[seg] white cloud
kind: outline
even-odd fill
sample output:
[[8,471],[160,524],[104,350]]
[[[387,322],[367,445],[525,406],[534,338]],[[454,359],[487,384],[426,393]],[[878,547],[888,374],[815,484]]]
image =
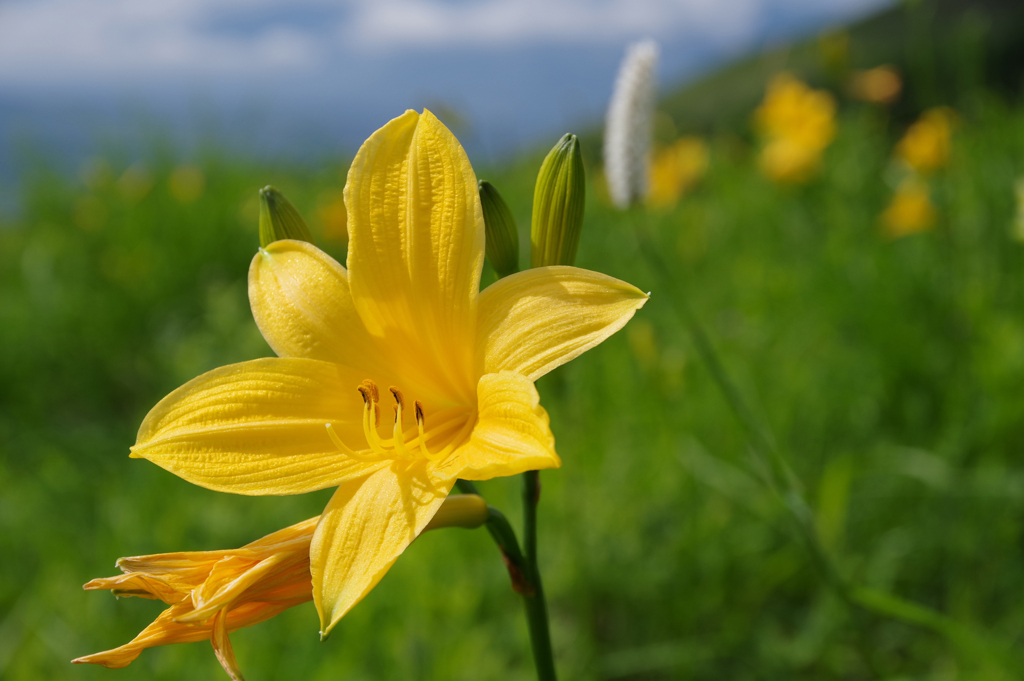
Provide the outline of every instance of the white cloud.
[[[820,0],[480,0],[476,2],[434,0],[317,0],[10,0],[0,3],[0,83],[54,84],[158,80],[167,76],[191,79],[251,78],[275,74],[323,72],[325,68],[336,68],[341,57],[466,46],[478,50],[528,43],[565,44],[620,44],[646,35],[679,44],[695,39],[725,47],[741,47],[754,37],[773,8],[808,8],[822,14]],[[835,0],[828,11],[845,15],[889,0]],[[308,10],[324,18],[305,23],[284,21],[289,14]]]
[[791,12],[803,10],[838,19],[878,6],[891,4],[893,0],[831,0],[824,4],[819,0],[483,0],[473,3],[454,3],[441,0],[356,0],[350,3],[354,10],[352,18],[343,28],[343,37],[369,49],[385,51],[397,48],[465,45],[481,47],[529,42],[555,42],[570,43],[621,42],[641,36],[676,37],[698,36],[703,40],[724,45],[734,45],[751,37],[770,12],[784,7]]
[[208,30],[208,22],[218,14],[238,14],[273,3],[250,0],[35,0],[0,4],[0,80],[33,82],[39,79],[63,81],[96,78],[178,75],[192,76],[199,75],[226,76],[257,73],[269,69],[291,69],[308,67],[318,61],[321,48],[310,35],[288,27],[271,27],[251,35],[236,35]]
[[356,3],[353,18],[343,29],[345,38],[368,48],[386,50],[400,47],[454,45],[489,46],[538,41],[551,42],[597,42],[620,41],[639,35],[661,36],[679,32],[704,35],[710,39],[729,40],[750,34],[758,18],[764,0],[487,0],[473,4],[454,4],[430,0],[375,0]]

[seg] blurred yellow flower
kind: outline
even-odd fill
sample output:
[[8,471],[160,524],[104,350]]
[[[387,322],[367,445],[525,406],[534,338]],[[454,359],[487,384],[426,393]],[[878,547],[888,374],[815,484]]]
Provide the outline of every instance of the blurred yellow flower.
[[321,232],[325,238],[338,242],[344,243],[348,241],[347,224],[347,213],[344,201],[344,197],[342,191],[325,191],[318,197],[316,215],[321,227]]
[[[215,490],[254,495],[294,494],[337,487],[315,531],[310,550],[313,591],[324,637],[379,581],[412,540],[426,527],[458,478],[477,480],[560,466],[546,414],[533,381],[598,344],[622,327],[648,297],[631,285],[599,273],[568,266],[539,267],[506,277],[481,292],[479,284],[484,257],[484,225],[475,175],[458,140],[430,113],[407,112],[373,134],[354,159],[345,188],[349,238],[347,269],[308,242],[279,240],[260,250],[249,269],[249,296],[257,326],[279,357],[249,361],[210,371],[171,393],[150,411],[142,425],[131,456],[147,459],[193,483]],[[394,427],[379,433],[382,404],[377,383],[388,388],[394,401]]]
[[761,170],[772,180],[782,183],[802,183],[813,177],[819,167],[821,155],[834,138],[836,129],[835,117],[836,105],[834,97],[826,91],[812,89],[789,73],[782,73],[775,77],[769,85],[764,100],[754,115],[755,126],[766,141],[760,157]]
[[769,142],[763,147],[760,157],[760,166],[763,172],[774,181],[784,184],[800,184],[808,181],[816,174],[820,165],[821,151],[788,138],[781,138]]
[[205,176],[200,168],[190,165],[182,165],[173,170],[168,181],[168,187],[171,194],[179,203],[187,204],[196,201],[203,193],[205,189]]
[[1016,208],[1015,218],[1013,228],[1013,234],[1016,239],[1020,241],[1024,241],[1024,176],[1017,179],[1015,186]]
[[896,157],[905,163],[916,172],[926,174],[945,166],[949,160],[951,148],[951,135],[955,117],[953,110],[948,107],[935,107],[924,112],[916,122],[912,124],[897,145],[895,152]]
[[640,320],[629,326],[627,333],[627,341],[634,356],[644,371],[650,372],[656,369],[660,356],[659,349],[653,326],[646,320]]
[[848,83],[848,90],[851,97],[858,100],[876,104],[889,104],[896,100],[902,89],[902,81],[896,69],[888,65],[883,65],[872,69],[855,72],[851,77]]
[[929,230],[934,226],[937,216],[936,210],[931,201],[927,183],[918,178],[910,177],[900,183],[890,204],[881,216],[885,233],[893,239]]
[[117,561],[117,567],[125,574],[114,577],[93,579],[83,587],[88,590],[109,590],[116,596],[137,597],[164,601],[169,606],[131,642],[114,649],[78,658],[71,662],[96,664],[111,668],[125,667],[137,658],[143,649],[170,644],[210,640],[219,661],[232,679],[242,679],[228,635],[232,631],[264,621],[291,607],[312,600],[311,580],[309,570],[309,547],[318,519],[314,517],[234,550],[172,553],[123,558]]
[[151,173],[142,162],[136,162],[124,171],[115,184],[123,199],[130,203],[136,203],[145,197],[151,190],[154,184],[154,180]]
[[647,203],[653,207],[665,208],[674,206],[683,194],[689,190],[705,173],[708,165],[708,149],[704,141],[698,137],[686,136],[677,140],[671,145],[655,152],[649,166],[649,176],[647,196]]

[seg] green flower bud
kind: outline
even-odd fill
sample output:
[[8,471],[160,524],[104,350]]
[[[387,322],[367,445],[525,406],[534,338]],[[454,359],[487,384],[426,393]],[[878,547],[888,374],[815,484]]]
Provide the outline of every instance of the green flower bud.
[[269,185],[260,190],[260,205],[259,232],[261,247],[265,247],[276,240],[291,239],[315,243],[306,223],[295,207],[274,187]]
[[447,527],[475,528],[485,523],[489,516],[489,509],[485,500],[477,494],[454,494],[448,496],[423,531]]
[[565,134],[549,153],[542,164],[535,187],[531,234],[531,267],[574,264],[583,221],[585,197],[585,177],[579,141],[575,135]]
[[480,181],[478,187],[485,224],[486,240],[486,256],[500,278],[519,272],[519,235],[515,220],[508,206],[496,189],[488,181]]

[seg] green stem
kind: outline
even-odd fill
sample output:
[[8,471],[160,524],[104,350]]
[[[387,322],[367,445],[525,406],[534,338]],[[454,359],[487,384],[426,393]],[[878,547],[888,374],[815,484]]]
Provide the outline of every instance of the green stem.
[[[539,681],[556,681],[545,598],[536,559],[536,504],[539,497],[539,476],[536,470],[524,474],[524,537],[525,555],[521,550],[515,533],[508,520],[498,509],[488,506],[489,514],[486,527],[500,550],[511,579],[513,589],[523,597],[533,653]],[[460,492],[480,495],[477,487],[470,481],[458,480],[456,484]]]
[[[513,528],[503,513],[492,506],[488,506],[488,518],[485,524],[488,531],[501,551],[513,582],[513,588],[518,592],[522,589],[528,590],[532,588],[528,581],[528,571],[527,562],[520,548]],[[459,490],[463,493],[481,496],[478,489],[472,482],[464,480],[458,480],[456,484]]]
[[555,670],[550,635],[548,615],[541,577],[537,560],[536,510],[540,495],[539,471],[527,471],[523,476],[524,549],[528,577],[534,588],[533,594],[524,594],[524,601],[532,648],[539,681],[555,681],[557,677]]

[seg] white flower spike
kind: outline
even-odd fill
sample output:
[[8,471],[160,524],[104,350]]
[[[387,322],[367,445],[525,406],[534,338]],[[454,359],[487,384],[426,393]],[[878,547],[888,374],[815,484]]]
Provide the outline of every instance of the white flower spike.
[[605,174],[611,199],[618,208],[625,209],[644,198],[646,193],[648,157],[652,134],[653,115],[656,97],[656,83],[655,74],[659,52],[658,43],[650,39],[629,45],[620,68],[607,114],[604,147]]

